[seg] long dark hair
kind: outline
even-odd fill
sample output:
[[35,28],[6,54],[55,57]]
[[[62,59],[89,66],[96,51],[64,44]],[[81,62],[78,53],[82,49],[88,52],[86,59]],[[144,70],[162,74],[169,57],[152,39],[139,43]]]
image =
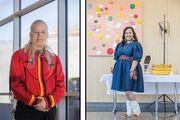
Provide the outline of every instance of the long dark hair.
[[133,38],[134,40],[132,41],[138,41],[134,28],[130,26],[127,27],[123,30],[122,41],[121,41],[123,45],[126,43],[125,34],[126,30],[131,29],[133,33]]

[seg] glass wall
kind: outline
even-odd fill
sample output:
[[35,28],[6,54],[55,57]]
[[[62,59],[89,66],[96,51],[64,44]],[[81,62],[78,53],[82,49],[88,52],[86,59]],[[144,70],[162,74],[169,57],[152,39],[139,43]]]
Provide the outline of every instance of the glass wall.
[[1,10],[0,15],[0,20],[1,20],[7,17],[13,13],[13,0],[0,0],[0,12]]
[[[6,24],[1,27],[0,28],[0,56],[1,54],[0,65],[0,93],[8,93],[9,91],[9,69],[11,56],[13,52],[13,22],[11,22]],[[0,103],[8,103],[9,101],[9,99],[7,95],[5,96],[0,96]]]

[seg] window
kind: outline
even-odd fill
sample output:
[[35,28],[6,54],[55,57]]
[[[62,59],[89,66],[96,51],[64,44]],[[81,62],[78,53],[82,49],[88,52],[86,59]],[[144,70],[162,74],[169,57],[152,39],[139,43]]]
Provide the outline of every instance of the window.
[[21,0],[21,9],[22,9],[40,0]]
[[[49,35],[48,36],[48,44],[54,53],[58,54],[58,50],[57,31],[57,1],[54,1],[42,7],[27,14],[21,17],[21,48],[29,41],[29,37],[30,27],[32,23],[33,22],[38,19],[40,19],[46,22],[48,26]],[[45,13],[47,14],[44,14]]]
[[[15,0],[0,0],[0,12],[1,10],[0,16],[0,20],[1,20],[7,17],[13,13],[13,1]],[[3,12],[4,11],[6,12]]]
[[[13,22],[9,22],[11,23],[8,23],[0,27],[0,53],[1,57],[0,64],[0,93],[9,93],[9,68],[10,64],[11,56],[13,52]],[[0,103],[5,103],[9,102],[9,99],[7,95],[6,97],[0,96],[0,97]]]

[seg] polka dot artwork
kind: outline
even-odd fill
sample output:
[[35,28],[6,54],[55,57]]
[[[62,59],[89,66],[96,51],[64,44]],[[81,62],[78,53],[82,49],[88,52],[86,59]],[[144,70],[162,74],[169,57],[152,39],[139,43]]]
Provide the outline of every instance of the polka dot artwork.
[[89,19],[93,19],[95,17],[91,15],[88,16]]
[[117,16],[119,17],[123,17],[123,13],[118,13]]
[[138,15],[136,14],[134,14],[134,18],[138,18]]
[[100,10],[101,12],[100,13],[105,10],[102,8]]
[[112,15],[111,17],[110,15],[108,18],[109,21],[112,21],[113,19]]
[[102,46],[103,47],[105,47],[107,45],[103,43]]
[[105,10],[108,10],[108,7],[105,7]]
[[102,9],[103,7],[102,3],[101,5],[100,3],[99,8]]
[[124,23],[127,24],[129,23],[128,20],[125,20]]
[[136,8],[135,7],[135,4],[131,4],[130,7],[132,9]]
[[104,15],[108,15],[109,13],[109,11],[105,10],[103,13]]
[[88,32],[88,36],[92,36],[92,32]]
[[114,4],[114,2],[115,1],[111,0],[109,2],[109,4]]
[[121,40],[116,39],[115,42],[116,43],[118,44],[120,41]]
[[101,51],[97,51],[96,54],[97,55],[101,55],[102,52]]
[[92,27],[91,25],[91,30],[94,31],[96,31],[96,26],[94,24]]
[[119,10],[122,11],[124,10],[123,6],[119,6]]
[[113,43],[113,48],[115,48],[118,43]]
[[89,56],[93,55],[102,56],[112,56],[114,55],[114,51],[117,44],[122,41],[122,37],[123,29],[127,26],[131,26],[134,28],[137,35],[139,41],[142,42],[142,21],[143,23],[142,14],[142,0],[87,0],[87,22],[86,20],[87,26],[87,43],[88,49],[87,51]]
[[134,14],[129,14],[129,18],[132,19],[133,15]]
[[103,39],[103,34],[98,34],[97,38],[98,36],[98,39]]
[[121,38],[117,35],[114,37],[116,38],[114,39],[119,41],[120,39]]
[[96,12],[100,12],[100,8],[98,6],[96,9]]
[[135,6],[139,7],[141,4],[139,1],[135,1],[137,2],[134,2]]
[[116,29],[119,29],[121,26],[121,22],[118,22],[115,26]]
[[108,56],[109,55],[113,54],[113,50],[114,52],[113,48],[108,48],[107,51]]
[[105,38],[110,38],[110,35],[106,34],[108,35],[105,35]]
[[131,26],[134,26],[136,24],[135,21],[131,21],[129,22]]
[[96,15],[99,17],[101,17],[101,14],[99,13]]
[[97,22],[96,27],[97,29],[101,29],[102,25],[98,23]]
[[92,50],[96,50],[96,46],[95,45],[92,49]]
[[99,32],[100,30],[101,29],[96,29],[96,32]]
[[97,23],[99,21],[95,20],[94,19],[94,23]]
[[92,8],[92,4],[90,2],[88,5],[88,9],[91,9]]
[[137,24],[142,24],[142,19],[137,19]]

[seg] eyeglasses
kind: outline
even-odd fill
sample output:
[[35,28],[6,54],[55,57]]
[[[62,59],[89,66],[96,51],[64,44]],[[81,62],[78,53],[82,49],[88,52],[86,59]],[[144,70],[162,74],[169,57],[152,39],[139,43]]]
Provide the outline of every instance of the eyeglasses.
[[47,32],[45,31],[40,31],[42,32],[36,31],[32,31],[31,34],[34,35],[41,35],[39,34],[43,35],[47,35]]

